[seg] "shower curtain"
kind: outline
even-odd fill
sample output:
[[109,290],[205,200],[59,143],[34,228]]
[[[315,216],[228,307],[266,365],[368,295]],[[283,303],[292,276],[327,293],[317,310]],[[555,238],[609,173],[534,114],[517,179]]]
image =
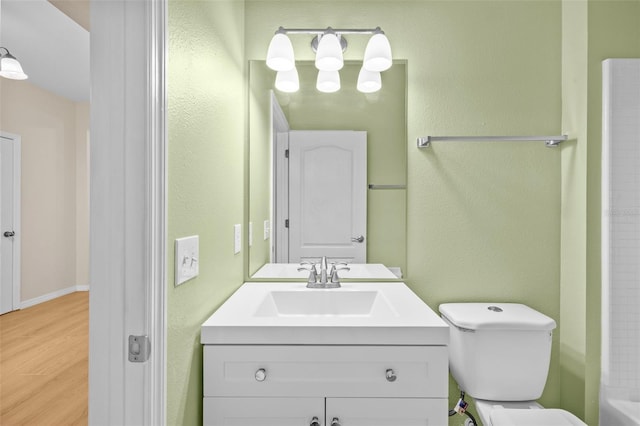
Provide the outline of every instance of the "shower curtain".
[[603,62],[603,140],[602,163],[602,371],[600,391],[600,426],[616,425],[627,426],[640,425],[640,59],[608,59]]

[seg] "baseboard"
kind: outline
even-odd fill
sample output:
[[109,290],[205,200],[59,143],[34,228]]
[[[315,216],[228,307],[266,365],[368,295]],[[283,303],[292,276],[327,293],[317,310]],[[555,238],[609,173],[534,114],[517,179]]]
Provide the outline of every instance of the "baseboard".
[[22,301],[20,305],[20,309],[23,309],[61,297],[77,291],[89,291],[89,285],[78,285],[62,289],[34,298],[28,300]]

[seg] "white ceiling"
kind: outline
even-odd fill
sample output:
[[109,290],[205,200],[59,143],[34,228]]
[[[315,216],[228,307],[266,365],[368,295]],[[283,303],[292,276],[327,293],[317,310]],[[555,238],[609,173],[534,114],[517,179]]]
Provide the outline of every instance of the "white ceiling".
[[89,101],[90,75],[89,32],[46,0],[0,0],[0,46],[5,47],[19,60],[25,73],[29,76],[29,82],[46,90],[75,101]]

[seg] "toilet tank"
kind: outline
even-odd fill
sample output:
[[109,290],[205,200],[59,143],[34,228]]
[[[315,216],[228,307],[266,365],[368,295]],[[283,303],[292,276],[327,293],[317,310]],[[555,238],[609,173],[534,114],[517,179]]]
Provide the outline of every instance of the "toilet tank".
[[536,400],[541,396],[547,379],[552,345],[552,331],[556,326],[555,320],[522,304],[504,303],[447,303],[439,306],[440,314],[450,327],[449,360],[450,371],[460,388],[474,398],[496,401],[525,401]]

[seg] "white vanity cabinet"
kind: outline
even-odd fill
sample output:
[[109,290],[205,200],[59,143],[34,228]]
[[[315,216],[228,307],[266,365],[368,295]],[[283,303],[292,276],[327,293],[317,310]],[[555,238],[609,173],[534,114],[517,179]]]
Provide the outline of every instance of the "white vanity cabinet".
[[201,342],[203,346],[203,423],[207,426],[442,426],[448,425],[448,352],[449,332],[447,324],[402,282],[371,282],[343,283],[339,289],[308,289],[303,282],[254,282],[243,284],[201,327]]
[[448,366],[446,346],[364,346],[204,345],[204,426],[231,426],[269,424],[304,426],[312,425],[315,416],[319,426],[361,426],[374,424],[380,426],[446,425],[448,416]]

